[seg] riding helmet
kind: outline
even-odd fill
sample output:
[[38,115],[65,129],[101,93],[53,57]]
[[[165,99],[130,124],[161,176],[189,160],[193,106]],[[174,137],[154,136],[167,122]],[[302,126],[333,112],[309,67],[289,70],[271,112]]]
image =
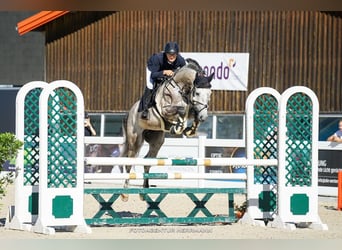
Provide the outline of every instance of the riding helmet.
[[178,54],[179,52],[179,47],[177,43],[175,42],[168,42],[165,46],[164,52],[170,54]]

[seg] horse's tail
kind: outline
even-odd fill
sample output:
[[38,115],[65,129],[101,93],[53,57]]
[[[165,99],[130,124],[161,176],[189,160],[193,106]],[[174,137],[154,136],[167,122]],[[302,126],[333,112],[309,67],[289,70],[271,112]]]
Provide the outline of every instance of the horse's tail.
[[123,137],[126,138],[127,132],[127,125],[128,115],[127,115],[123,118],[122,125]]
[[122,128],[123,138],[123,142],[122,147],[120,152],[120,156],[123,157],[127,156],[127,126],[128,114],[123,118],[122,123]]

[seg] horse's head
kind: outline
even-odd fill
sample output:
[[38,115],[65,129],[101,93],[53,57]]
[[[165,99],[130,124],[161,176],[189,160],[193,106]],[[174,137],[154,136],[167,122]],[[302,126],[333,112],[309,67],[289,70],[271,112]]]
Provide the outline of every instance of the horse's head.
[[199,73],[197,73],[195,78],[191,101],[192,103],[192,108],[195,113],[195,118],[202,122],[206,120],[208,116],[208,111],[209,103],[211,95],[211,86],[210,82],[212,81],[214,74],[209,75],[211,76],[206,77]]

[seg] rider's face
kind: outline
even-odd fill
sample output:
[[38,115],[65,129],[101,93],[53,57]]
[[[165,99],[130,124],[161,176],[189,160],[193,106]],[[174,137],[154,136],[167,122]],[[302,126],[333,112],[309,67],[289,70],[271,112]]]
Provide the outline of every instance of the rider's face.
[[171,63],[172,63],[176,60],[177,56],[177,54],[172,54],[166,53],[167,60]]

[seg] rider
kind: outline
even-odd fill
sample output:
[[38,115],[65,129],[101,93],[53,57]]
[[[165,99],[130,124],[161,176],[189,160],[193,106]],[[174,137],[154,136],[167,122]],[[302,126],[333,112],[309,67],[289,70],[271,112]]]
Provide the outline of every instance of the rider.
[[165,46],[164,51],[153,55],[148,59],[147,64],[148,69],[150,72],[150,80],[147,84],[145,88],[144,93],[140,101],[139,113],[142,109],[141,119],[148,119],[148,108],[150,107],[152,96],[154,92],[160,86],[163,81],[169,77],[173,76],[175,70],[182,67],[186,64],[185,60],[179,53],[179,45],[175,42],[168,42]]

